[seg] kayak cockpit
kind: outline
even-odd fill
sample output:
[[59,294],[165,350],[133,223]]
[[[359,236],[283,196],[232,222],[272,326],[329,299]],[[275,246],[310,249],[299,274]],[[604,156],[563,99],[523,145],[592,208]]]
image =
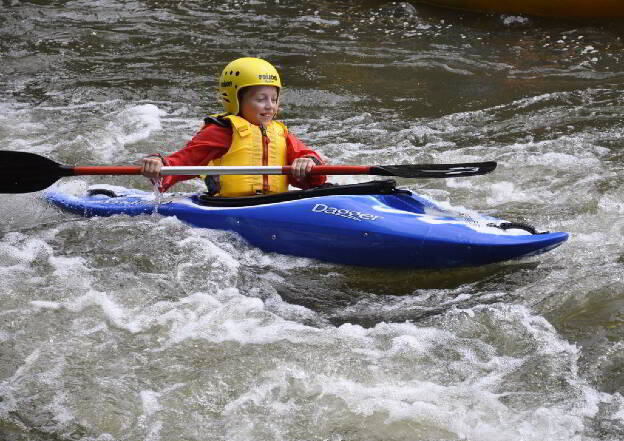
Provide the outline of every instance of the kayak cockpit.
[[258,195],[242,197],[235,197],[227,198],[210,196],[206,194],[195,195],[192,200],[199,205],[205,206],[224,207],[239,207],[263,205],[317,197],[344,195],[390,195],[401,194],[412,195],[410,191],[396,188],[396,182],[390,179],[388,180],[378,180],[355,184],[338,185],[332,184],[326,184],[322,186],[303,190],[294,190],[286,192],[264,195]]

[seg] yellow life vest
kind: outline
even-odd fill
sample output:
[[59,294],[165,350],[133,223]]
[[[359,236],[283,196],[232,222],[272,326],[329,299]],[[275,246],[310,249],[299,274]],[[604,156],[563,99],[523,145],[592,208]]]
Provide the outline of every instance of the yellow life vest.
[[[283,123],[273,120],[264,130],[241,117],[232,115],[223,117],[230,120],[233,129],[231,146],[227,152],[220,158],[211,161],[208,165],[221,166],[286,166],[287,154],[286,138],[288,131]],[[219,196],[228,197],[234,197],[283,192],[288,191],[288,176],[284,175],[223,175],[219,177],[220,187]]]

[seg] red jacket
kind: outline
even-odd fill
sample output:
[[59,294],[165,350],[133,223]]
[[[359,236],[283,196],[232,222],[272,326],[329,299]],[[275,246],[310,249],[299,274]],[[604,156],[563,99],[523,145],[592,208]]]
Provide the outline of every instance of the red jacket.
[[[163,158],[164,165],[171,166],[202,166],[224,155],[230,147],[232,140],[232,129],[214,124],[208,124],[201,129],[186,145],[183,149]],[[291,164],[296,159],[302,157],[313,157],[322,163],[321,159],[316,152],[306,147],[300,140],[289,132],[286,139],[287,147],[287,165]],[[289,176],[288,183],[299,188],[305,189],[323,185],[326,181],[326,176],[310,176],[302,181]],[[172,175],[163,177],[160,190],[165,191],[177,182],[192,178],[196,176],[186,176]]]

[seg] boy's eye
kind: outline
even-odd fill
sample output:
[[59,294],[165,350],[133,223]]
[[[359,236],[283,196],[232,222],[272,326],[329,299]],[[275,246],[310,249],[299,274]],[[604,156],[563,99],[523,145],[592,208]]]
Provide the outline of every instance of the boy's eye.
[[265,102],[263,101],[269,100],[273,103],[277,103],[277,98],[270,97],[272,98],[266,97],[257,97],[254,99],[258,102]]

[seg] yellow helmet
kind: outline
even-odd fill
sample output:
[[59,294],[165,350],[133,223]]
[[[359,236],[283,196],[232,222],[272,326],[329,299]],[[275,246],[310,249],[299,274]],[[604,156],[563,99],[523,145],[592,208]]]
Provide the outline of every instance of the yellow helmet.
[[235,115],[239,113],[240,109],[238,97],[238,91],[245,87],[259,85],[263,85],[274,86],[278,88],[278,94],[281,87],[281,83],[279,75],[275,67],[263,59],[248,57],[244,57],[235,60],[229,63],[224,69],[219,79],[219,94],[224,106],[225,112]]

